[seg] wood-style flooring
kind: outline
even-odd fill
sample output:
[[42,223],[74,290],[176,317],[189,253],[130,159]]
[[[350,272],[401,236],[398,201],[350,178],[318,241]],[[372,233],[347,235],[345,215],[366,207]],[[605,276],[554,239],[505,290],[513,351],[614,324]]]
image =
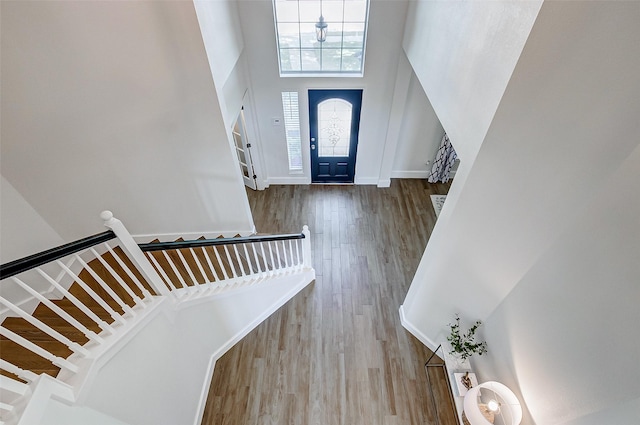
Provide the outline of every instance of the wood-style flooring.
[[390,189],[371,186],[273,186],[266,190],[248,193],[258,233],[289,233],[299,231],[308,223],[311,233],[316,280],[243,339],[216,363],[204,414],[203,425],[241,424],[437,424],[430,391],[435,391],[441,425],[456,424],[443,375],[432,374],[432,389],[427,383],[424,364],[431,352],[401,326],[398,313],[436,220],[429,194],[447,194],[448,184],[430,184],[423,180],[393,180]]

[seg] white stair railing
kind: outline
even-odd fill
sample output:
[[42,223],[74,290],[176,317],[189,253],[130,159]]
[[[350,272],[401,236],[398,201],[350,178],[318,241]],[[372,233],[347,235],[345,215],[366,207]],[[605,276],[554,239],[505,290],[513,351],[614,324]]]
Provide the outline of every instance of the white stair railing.
[[[226,288],[240,287],[284,275],[312,270],[310,236],[307,226],[298,234],[137,244],[122,223],[108,210],[100,215],[109,231],[3,265],[0,278],[3,289],[12,284],[11,297],[0,296],[1,317],[0,338],[4,348],[19,347],[49,365],[47,370],[67,384],[80,382],[73,377],[83,374],[99,353],[103,353],[129,329],[132,321],[141,320],[160,300],[167,298],[175,303],[218,293]],[[21,363],[20,355],[8,357],[1,351],[0,368],[11,376],[0,375],[0,393],[9,393],[21,397],[28,397],[30,385],[38,381],[39,375],[30,370],[28,362]],[[0,405],[0,424],[17,414],[14,404],[3,399]],[[48,337],[51,343],[42,343],[43,336],[30,340],[34,330]],[[85,339],[76,342],[81,334]],[[3,321],[10,316],[12,321]],[[25,405],[23,400],[16,405]]]
[[152,305],[155,297],[138,277],[139,272],[130,268],[122,257],[121,243],[113,232],[109,231],[2,265],[1,282],[4,294],[0,298],[2,317],[0,327],[0,368],[10,376],[0,376],[0,392],[4,404],[0,405],[0,422],[17,414],[12,403],[18,400],[6,395],[24,396],[29,385],[37,380],[38,375],[28,369],[37,363],[39,372],[75,379],[82,371],[81,366],[112,343],[126,331],[126,324],[135,319]]
[[165,287],[181,301],[219,292],[222,288],[232,286],[242,286],[262,281],[267,278],[311,269],[311,251],[308,227],[304,226],[302,233],[298,234],[191,240],[190,241],[160,242],[141,244],[139,246]]

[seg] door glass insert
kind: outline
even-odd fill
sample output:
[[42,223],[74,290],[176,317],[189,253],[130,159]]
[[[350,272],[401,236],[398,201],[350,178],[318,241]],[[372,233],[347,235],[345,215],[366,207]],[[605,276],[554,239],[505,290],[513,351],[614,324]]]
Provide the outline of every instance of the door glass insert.
[[328,99],[318,104],[318,155],[324,157],[344,157],[349,156],[349,151],[351,134],[352,104],[342,99],[335,98]]

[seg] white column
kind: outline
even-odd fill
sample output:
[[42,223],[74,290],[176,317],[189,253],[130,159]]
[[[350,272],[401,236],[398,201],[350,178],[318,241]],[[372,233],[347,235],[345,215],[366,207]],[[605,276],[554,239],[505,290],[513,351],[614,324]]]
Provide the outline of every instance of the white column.
[[392,103],[382,159],[379,176],[378,187],[390,187],[391,175],[402,126],[409,89],[409,85],[412,77],[412,69],[403,51],[401,51],[399,59]]

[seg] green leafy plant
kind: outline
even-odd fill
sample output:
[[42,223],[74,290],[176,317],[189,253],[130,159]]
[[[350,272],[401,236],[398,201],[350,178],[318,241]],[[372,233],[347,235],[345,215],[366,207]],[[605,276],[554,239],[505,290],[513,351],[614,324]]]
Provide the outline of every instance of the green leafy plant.
[[458,354],[463,361],[475,354],[481,355],[487,352],[487,344],[485,341],[479,342],[475,342],[475,334],[478,328],[482,325],[482,321],[476,321],[472,327],[466,332],[461,334],[460,321],[459,315],[456,313],[455,322],[453,323],[449,323],[450,330],[450,334],[447,338],[451,345],[452,350],[450,352],[451,355]]

